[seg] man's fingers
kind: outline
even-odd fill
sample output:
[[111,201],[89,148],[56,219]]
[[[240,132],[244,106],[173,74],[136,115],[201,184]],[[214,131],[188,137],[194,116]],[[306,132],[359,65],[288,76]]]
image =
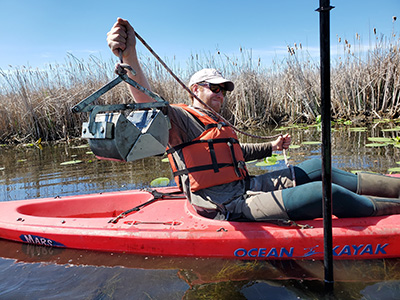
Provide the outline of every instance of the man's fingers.
[[114,54],[118,56],[119,54],[119,49],[123,50],[122,51],[126,49],[127,45],[127,41],[128,35],[127,30],[122,19],[118,19],[117,21],[111,29],[107,34],[107,41],[108,45]]

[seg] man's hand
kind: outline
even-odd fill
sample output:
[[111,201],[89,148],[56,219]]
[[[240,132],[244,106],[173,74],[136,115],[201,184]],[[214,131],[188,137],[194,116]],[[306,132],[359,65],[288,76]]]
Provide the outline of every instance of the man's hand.
[[111,29],[107,34],[107,41],[108,45],[112,51],[116,56],[119,56],[119,50],[123,50],[122,54],[124,58],[128,57],[133,54],[136,55],[136,41],[135,32],[133,28],[127,20],[118,17],[117,21]]
[[[126,19],[118,18],[116,22],[107,34],[107,41],[108,45],[114,54],[119,57],[120,50],[122,50],[122,56],[123,62],[134,69],[137,75],[134,75],[130,72],[127,73],[130,78],[134,80],[140,85],[151,91],[151,88],[144,73],[141,68],[139,63],[136,51],[136,37],[134,29]],[[136,103],[154,102],[154,99],[128,84],[128,87]],[[119,63],[117,63],[117,68]]]
[[271,142],[273,151],[279,150],[288,149],[291,143],[291,137],[289,134],[285,134],[278,137],[275,141]]

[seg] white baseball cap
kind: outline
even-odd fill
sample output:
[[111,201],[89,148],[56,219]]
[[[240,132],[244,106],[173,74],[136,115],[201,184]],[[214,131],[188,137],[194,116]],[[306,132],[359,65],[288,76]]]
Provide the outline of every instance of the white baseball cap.
[[194,84],[196,84],[202,82],[207,82],[213,84],[220,84],[224,83],[227,91],[233,91],[234,87],[234,83],[231,81],[224,78],[220,72],[215,69],[203,69],[193,74],[189,82],[189,87],[190,87]]

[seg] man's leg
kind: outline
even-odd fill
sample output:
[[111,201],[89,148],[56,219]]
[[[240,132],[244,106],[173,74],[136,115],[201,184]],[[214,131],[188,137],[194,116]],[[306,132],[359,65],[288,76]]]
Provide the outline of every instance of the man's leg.
[[[322,164],[321,160],[317,159],[311,159],[302,162],[295,166],[294,167],[296,179],[296,184],[299,185],[311,182],[318,181],[322,181]],[[332,168],[332,183],[339,185],[353,192],[357,192],[357,175],[336,168]]]
[[[286,189],[269,192],[248,192],[241,204],[240,211],[245,218],[254,221],[262,221],[283,219],[298,220],[302,220],[318,218],[322,217],[322,182],[312,182],[306,184]],[[400,214],[400,200],[362,196],[352,192],[338,185],[332,184],[333,208],[333,214],[340,218],[377,216],[381,215]]]

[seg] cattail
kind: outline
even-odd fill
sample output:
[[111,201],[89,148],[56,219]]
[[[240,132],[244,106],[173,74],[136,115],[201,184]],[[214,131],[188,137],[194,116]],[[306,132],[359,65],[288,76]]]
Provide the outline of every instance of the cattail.
[[376,28],[374,28],[373,31],[376,36]]
[[397,19],[397,18],[398,17],[394,16],[392,18],[394,23]]

